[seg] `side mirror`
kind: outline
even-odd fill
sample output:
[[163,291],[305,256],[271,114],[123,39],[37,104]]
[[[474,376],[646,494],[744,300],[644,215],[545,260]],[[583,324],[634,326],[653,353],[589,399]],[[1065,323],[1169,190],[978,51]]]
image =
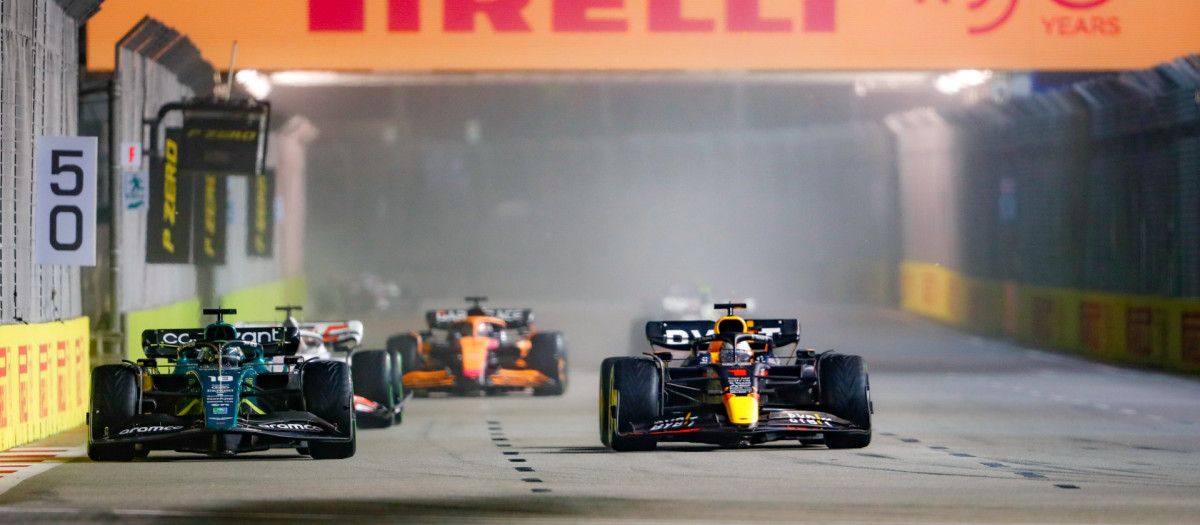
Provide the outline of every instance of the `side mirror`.
[[664,362],[668,362],[672,360],[674,356],[671,352],[661,351],[657,352],[654,352],[653,355]]

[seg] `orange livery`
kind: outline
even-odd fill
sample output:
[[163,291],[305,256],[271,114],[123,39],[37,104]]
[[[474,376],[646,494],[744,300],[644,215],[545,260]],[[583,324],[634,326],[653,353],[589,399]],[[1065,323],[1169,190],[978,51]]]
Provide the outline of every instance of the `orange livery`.
[[437,392],[465,395],[492,394],[531,389],[534,395],[561,395],[567,386],[565,341],[560,332],[537,332],[532,327],[533,315],[530,309],[503,309],[485,308],[480,305],[487,297],[467,297],[474,304],[469,308],[426,311],[427,330],[393,336],[387,341],[388,350],[401,356],[403,387],[419,395]]

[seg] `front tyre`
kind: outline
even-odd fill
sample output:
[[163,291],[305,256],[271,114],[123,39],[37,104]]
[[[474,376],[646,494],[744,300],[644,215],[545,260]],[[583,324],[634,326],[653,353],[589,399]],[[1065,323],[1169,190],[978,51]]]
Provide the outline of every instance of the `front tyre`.
[[349,441],[333,442],[312,440],[308,442],[309,453],[315,459],[342,459],[352,457],[356,450],[355,414],[354,410],[353,391],[350,367],[344,362],[318,360],[306,362],[302,374],[303,393],[306,403],[307,411],[334,425],[338,431],[348,437]]
[[828,433],[825,437],[827,447],[833,449],[864,448],[871,443],[871,412],[867,368],[862,356],[835,354],[829,354],[822,357],[818,363],[820,395],[821,404],[827,412],[847,420],[863,430],[841,433]]
[[92,379],[90,423],[90,434],[87,446],[88,457],[94,461],[131,461],[137,453],[134,443],[95,443],[107,436],[115,436],[118,429],[116,425],[130,419],[136,415],[138,410],[138,372],[130,366],[118,364],[98,366],[92,370]]
[[639,358],[611,358],[604,363],[610,365],[610,372],[601,375],[608,381],[607,389],[602,383],[601,399],[608,404],[602,408],[602,416],[607,417],[607,423],[602,423],[602,430],[605,434],[602,439],[608,447],[615,451],[650,451],[657,447],[657,439],[650,436],[635,436],[621,435],[632,433],[636,425],[648,427],[655,417],[659,416],[661,395],[660,374],[658,367],[651,360]]

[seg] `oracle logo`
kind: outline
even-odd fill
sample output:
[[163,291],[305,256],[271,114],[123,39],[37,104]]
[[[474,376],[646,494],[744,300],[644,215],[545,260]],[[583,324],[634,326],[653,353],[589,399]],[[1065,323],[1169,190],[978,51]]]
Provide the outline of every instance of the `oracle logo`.
[[[970,0],[967,6],[971,12],[994,12],[999,13],[995,17],[981,25],[968,27],[968,33],[972,35],[978,35],[990,33],[1004,26],[1013,16],[1022,0]],[[1084,33],[1089,33],[1093,30],[1100,34],[1114,34],[1119,33],[1119,20],[1111,18],[1105,19],[1097,18],[1092,20],[1084,19],[1072,19],[1070,25]],[[1072,10],[1089,10],[1102,6],[1111,0],[1048,0],[1061,7]],[[1049,34],[1054,34],[1052,26],[1057,23],[1061,28],[1066,27],[1068,21],[1066,17],[1061,17],[1043,21]],[[927,0],[916,0],[918,4],[925,4]],[[951,0],[941,0],[941,4],[949,4]]]
[[[627,33],[630,23],[617,12],[629,6],[645,4],[647,29],[651,33],[717,33],[717,22],[714,18],[684,17],[683,4],[698,0],[551,0],[550,5],[551,31],[555,33]],[[443,32],[475,32],[480,15],[487,19],[494,31],[509,33],[532,33],[526,9],[532,0],[443,0],[440,12],[423,12],[421,0],[386,0],[387,32],[419,32],[428,19],[439,16]],[[760,0],[701,0],[719,2],[725,15],[724,31],[730,33],[795,33],[797,25],[805,33],[827,33],[836,31],[837,0],[793,0],[796,4],[795,17],[763,17]],[[308,0],[309,32],[364,32],[366,23],[364,0]]]

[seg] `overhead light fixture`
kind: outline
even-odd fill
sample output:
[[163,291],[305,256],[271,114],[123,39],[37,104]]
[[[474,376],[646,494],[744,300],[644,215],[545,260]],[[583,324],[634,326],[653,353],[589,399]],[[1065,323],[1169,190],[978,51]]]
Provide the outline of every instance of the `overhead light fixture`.
[[941,75],[936,79],[934,85],[943,94],[951,95],[956,94],[968,88],[980,86],[986,84],[992,77],[992,72],[989,70],[981,70],[965,69]]
[[252,69],[245,69],[236,72],[235,79],[250,95],[259,100],[265,99],[271,91],[272,85],[268,76]]

